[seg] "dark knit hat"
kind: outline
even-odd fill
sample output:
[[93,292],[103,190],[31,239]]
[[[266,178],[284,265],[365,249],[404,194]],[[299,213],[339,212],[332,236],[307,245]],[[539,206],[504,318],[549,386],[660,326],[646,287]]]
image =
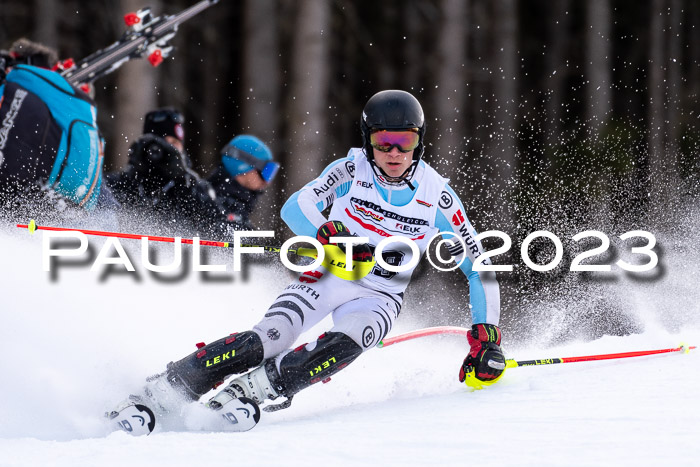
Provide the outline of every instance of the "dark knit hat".
[[144,134],[150,133],[161,137],[172,136],[183,142],[184,142],[184,130],[182,125],[184,122],[184,118],[182,114],[173,108],[163,108],[149,112],[145,117],[143,130]]
[[56,49],[49,47],[37,42],[31,41],[25,38],[22,38],[15,41],[10,47],[9,54],[17,63],[27,64],[49,69],[55,65],[58,61],[58,54]]

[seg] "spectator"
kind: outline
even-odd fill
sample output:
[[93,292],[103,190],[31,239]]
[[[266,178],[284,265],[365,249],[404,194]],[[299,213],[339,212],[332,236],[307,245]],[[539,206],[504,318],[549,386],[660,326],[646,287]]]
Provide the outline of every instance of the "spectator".
[[23,38],[13,43],[9,51],[0,53],[0,96],[0,184],[0,195],[6,208],[19,208],[30,202],[61,211],[72,208],[95,209],[102,186],[103,144],[97,125],[95,103],[87,94],[71,85],[59,74],[50,69],[57,61],[56,50]]
[[273,161],[272,153],[268,146],[255,136],[247,135],[237,135],[221,150],[222,156],[221,162],[208,179],[216,193],[219,204],[223,211],[223,221],[234,228],[248,230],[253,229],[250,218],[259,197],[264,191],[275,176],[279,169],[279,164]]
[[221,216],[221,210],[216,201],[216,196],[212,187],[191,168],[191,162],[184,148],[184,119],[181,113],[172,108],[161,108],[148,113],[144,120],[143,134],[129,148],[128,165],[124,171],[107,175],[108,184],[112,189],[117,200],[126,208],[139,210],[147,216],[155,212],[165,220],[175,221],[178,231],[184,235],[212,233],[212,226]]

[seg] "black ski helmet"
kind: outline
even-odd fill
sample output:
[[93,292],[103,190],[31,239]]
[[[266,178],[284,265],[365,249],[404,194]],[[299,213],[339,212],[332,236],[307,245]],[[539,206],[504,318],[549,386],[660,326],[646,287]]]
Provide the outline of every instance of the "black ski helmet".
[[425,122],[422,107],[416,98],[408,92],[400,90],[387,90],[376,93],[368,100],[362,113],[361,124],[361,129],[363,141],[363,147],[368,160],[372,163],[374,158],[369,134],[374,130],[403,130],[417,128],[420,136],[419,143],[412,156],[415,162],[419,161],[424,151],[424,144],[423,139],[425,131]]

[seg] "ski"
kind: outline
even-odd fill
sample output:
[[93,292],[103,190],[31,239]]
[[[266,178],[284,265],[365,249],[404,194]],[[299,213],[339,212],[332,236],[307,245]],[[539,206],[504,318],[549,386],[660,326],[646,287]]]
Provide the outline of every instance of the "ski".
[[248,431],[255,427],[260,419],[261,412],[259,407],[252,399],[245,397],[241,397],[232,399],[217,409],[208,406],[209,411],[219,417],[219,421],[224,423],[214,427],[227,431],[237,432]]
[[[194,403],[189,407],[184,407],[183,413],[184,417],[184,426],[203,431],[241,432],[250,430],[256,426],[260,419],[261,411],[258,405],[251,399],[245,397],[235,398],[216,408],[199,403]],[[115,430],[120,430],[132,436],[146,436],[151,434],[156,428],[163,425],[164,417],[169,417],[168,424],[172,425],[173,413],[157,413],[145,404],[142,398],[135,396],[131,396],[117,408],[105,414],[110,423]]]
[[145,405],[140,403],[140,398],[132,396],[126,401],[114,410],[104,415],[114,424],[116,428],[134,436],[138,436],[149,435],[155,429],[156,423],[156,417],[153,411]]
[[125,15],[124,19],[128,29],[120,39],[107,47],[92,54],[76,63],[70,59],[60,64],[57,69],[68,82],[75,86],[90,83],[103,76],[114,71],[129,60],[146,56],[151,65],[158,66],[174,49],[168,43],[174,36],[180,24],[219,2],[219,0],[203,0],[174,15],[163,15],[154,17],[148,7],[140,9],[136,12]]

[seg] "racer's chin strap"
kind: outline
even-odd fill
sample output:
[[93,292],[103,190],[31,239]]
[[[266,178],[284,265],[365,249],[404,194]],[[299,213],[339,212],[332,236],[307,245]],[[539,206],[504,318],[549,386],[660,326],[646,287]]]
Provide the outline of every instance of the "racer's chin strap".
[[419,162],[415,159],[412,163],[401,176],[397,177],[392,177],[387,175],[385,171],[374,162],[374,160],[369,160],[370,164],[374,171],[376,175],[380,175],[389,181],[389,182],[396,183],[404,182],[412,191],[415,191],[415,187],[410,180],[415,172]]

